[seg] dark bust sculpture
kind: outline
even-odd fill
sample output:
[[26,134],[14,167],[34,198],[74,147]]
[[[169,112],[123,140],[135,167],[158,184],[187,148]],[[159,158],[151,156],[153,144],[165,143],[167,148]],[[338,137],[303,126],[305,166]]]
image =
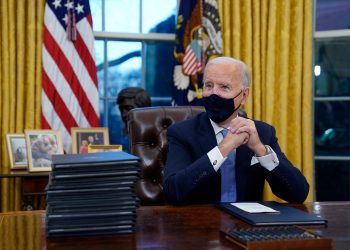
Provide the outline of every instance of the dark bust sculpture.
[[143,88],[135,87],[127,87],[129,88],[122,89],[119,93],[116,101],[118,105],[122,119],[124,123],[124,131],[123,129],[124,134],[127,134],[126,128],[127,124],[127,115],[128,111],[134,108],[151,106],[151,100],[148,94]]

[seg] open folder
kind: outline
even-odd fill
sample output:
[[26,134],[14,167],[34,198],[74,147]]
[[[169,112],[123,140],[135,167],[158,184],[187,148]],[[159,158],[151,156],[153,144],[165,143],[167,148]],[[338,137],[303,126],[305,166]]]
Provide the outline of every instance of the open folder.
[[[217,205],[220,208],[232,215],[252,225],[256,226],[279,225],[300,225],[311,224],[322,225],[327,224],[327,220],[317,215],[308,213],[299,209],[293,208],[281,203],[272,201],[268,202],[259,202],[254,204],[256,204],[265,206],[271,209],[276,210],[271,212],[248,212],[234,205],[240,203],[221,203]],[[252,205],[255,203],[251,203]]]

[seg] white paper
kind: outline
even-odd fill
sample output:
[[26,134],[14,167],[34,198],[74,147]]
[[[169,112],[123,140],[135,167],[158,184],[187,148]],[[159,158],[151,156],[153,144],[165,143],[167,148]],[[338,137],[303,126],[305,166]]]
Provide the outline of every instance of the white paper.
[[250,213],[278,213],[280,212],[271,208],[258,203],[254,203],[252,202],[246,203],[243,202],[239,203],[232,203],[230,204],[240,209]]

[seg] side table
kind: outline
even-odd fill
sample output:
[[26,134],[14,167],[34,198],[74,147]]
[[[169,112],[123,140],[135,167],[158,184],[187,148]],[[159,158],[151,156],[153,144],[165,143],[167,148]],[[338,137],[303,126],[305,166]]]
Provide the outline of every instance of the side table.
[[1,173],[0,178],[22,178],[22,210],[36,210],[41,208],[35,206],[34,201],[34,197],[37,197],[45,199],[45,189],[48,183],[49,177],[50,172],[31,172],[24,170],[20,170],[16,171],[11,171],[5,174]]

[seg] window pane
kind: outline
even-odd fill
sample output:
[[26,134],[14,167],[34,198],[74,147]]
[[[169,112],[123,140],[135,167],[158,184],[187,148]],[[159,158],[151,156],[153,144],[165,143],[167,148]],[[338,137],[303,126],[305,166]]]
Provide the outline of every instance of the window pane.
[[97,69],[97,78],[98,82],[99,96],[102,97],[104,96],[104,41],[100,40],[95,40],[94,49],[95,47],[95,61]]
[[102,40],[95,40],[94,48],[95,50],[95,61],[96,65],[100,67],[101,69],[101,66],[104,62],[104,41]]
[[173,54],[174,46],[175,46],[173,42],[146,42],[144,48],[145,58],[145,62],[144,66],[145,68],[146,90],[151,96],[160,97],[170,97],[173,81],[173,71],[175,60]]
[[121,89],[128,87],[141,87],[141,67],[142,63],[141,54],[141,42],[129,42],[109,41],[107,45],[108,61],[108,97],[116,97]]
[[142,33],[175,33],[175,27],[176,5],[176,0],[165,0],[167,1],[161,0],[143,0],[142,13]]
[[[105,107],[106,112],[105,114],[104,109],[101,109],[100,118],[100,127],[104,127],[108,126],[109,132],[109,142],[111,145],[120,144],[123,146],[123,151],[128,151],[128,141],[127,137],[124,133],[123,135],[124,124],[121,118],[121,116],[115,99],[114,98],[112,99],[108,99],[105,106],[104,101],[100,100],[100,107]],[[107,124],[105,123],[106,117],[105,118],[106,114],[108,117],[108,122]]]
[[104,105],[105,107],[104,103],[104,100],[100,98],[99,104],[100,112],[100,127],[105,127],[105,116]]
[[172,101],[171,97],[167,97],[169,98],[152,98],[152,106],[170,106],[172,105],[171,103],[171,99]]
[[107,107],[108,113],[108,125],[110,137],[110,144],[120,144],[123,146],[123,150],[128,150],[128,141],[126,137],[127,136],[123,134],[124,124],[121,118],[120,112],[115,100],[114,98],[108,100],[108,109]]
[[136,33],[140,33],[140,0],[105,0],[105,14],[106,12],[105,21],[105,31],[110,32],[119,32]]
[[350,14],[350,1],[346,0],[317,0],[316,5],[316,31],[336,30],[343,29],[349,29],[350,25],[349,12]]
[[318,155],[345,156],[350,156],[350,131],[349,127],[350,117],[350,101],[315,101],[315,147],[315,154]]
[[315,96],[350,96],[350,72],[349,68],[350,62],[350,38],[329,39],[315,42]]
[[90,7],[92,15],[93,23],[93,30],[96,31],[102,31],[102,0],[90,0]]
[[318,160],[315,162],[316,198],[317,201],[341,201],[350,200],[350,163],[346,161],[324,161]]

